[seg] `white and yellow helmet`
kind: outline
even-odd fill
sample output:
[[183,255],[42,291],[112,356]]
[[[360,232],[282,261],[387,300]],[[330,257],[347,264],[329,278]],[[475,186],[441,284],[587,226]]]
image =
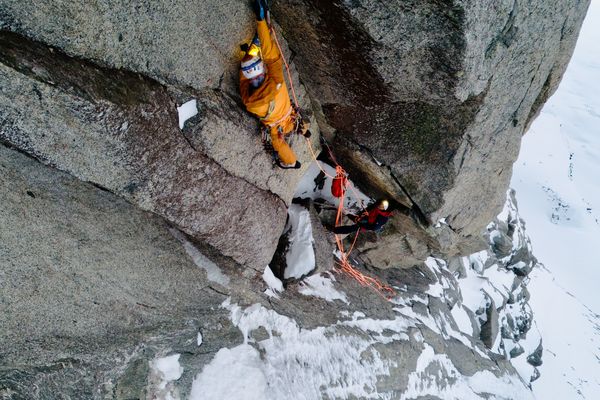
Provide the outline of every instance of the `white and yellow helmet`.
[[379,204],[379,209],[385,211],[389,208],[389,204],[388,200],[381,200]]
[[264,74],[264,65],[262,59],[257,55],[246,54],[246,56],[242,59],[241,64],[241,69],[244,76],[249,79],[253,79],[263,74]]

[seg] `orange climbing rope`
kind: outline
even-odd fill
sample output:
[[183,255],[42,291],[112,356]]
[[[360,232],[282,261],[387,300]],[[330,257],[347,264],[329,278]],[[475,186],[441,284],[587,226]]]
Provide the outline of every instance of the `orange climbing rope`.
[[[337,234],[334,235],[339,253],[339,260],[337,263],[341,272],[354,279],[362,286],[371,288],[383,298],[390,301],[396,294],[393,288],[384,284],[377,279],[366,275],[354,268],[350,262],[349,256],[353,249],[358,237],[360,228],[356,233],[349,249],[345,252],[342,238]],[[269,17],[269,27],[285,66],[296,109],[300,118],[301,118],[299,105],[294,87],[289,65],[283,53],[274,28],[270,23]],[[340,198],[336,216],[335,227],[339,226],[342,222],[346,190],[344,190]],[[334,180],[336,178],[325,171],[320,164],[314,151],[311,142],[309,138],[305,138],[308,147],[314,160],[324,175]],[[336,175],[345,174],[344,170],[338,163],[328,145],[327,144],[328,151],[332,160],[336,165]],[[364,210],[364,204],[350,181],[347,181],[347,185],[354,193],[357,199],[359,199]]]
[[292,92],[293,97],[296,108],[299,110],[299,105],[293,84],[289,66],[285,57],[283,53],[274,28],[270,24],[270,31],[275,41],[287,71],[288,78]]

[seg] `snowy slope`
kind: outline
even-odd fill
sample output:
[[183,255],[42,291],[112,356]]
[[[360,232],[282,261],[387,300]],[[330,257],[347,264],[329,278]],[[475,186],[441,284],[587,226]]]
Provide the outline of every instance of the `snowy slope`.
[[[230,319],[243,335],[245,343],[220,349],[195,377],[190,390],[190,399],[307,399],[441,399],[533,399],[527,386],[534,368],[525,362],[517,372],[500,358],[508,359],[518,345],[499,330],[510,319],[519,331],[519,320],[529,320],[519,298],[522,280],[513,271],[529,266],[521,261],[513,261],[514,249],[529,248],[529,241],[523,237],[511,199],[501,217],[505,228],[512,224],[512,240],[505,258],[497,258],[486,250],[464,259],[462,278],[457,281],[444,260],[428,257],[419,273],[431,280],[418,290],[403,283],[389,303],[382,297],[375,297],[375,304],[365,308],[365,293],[350,293],[347,279],[337,271],[306,277],[298,285],[286,287],[266,267],[263,277],[270,305],[301,301],[291,292],[328,301],[326,308],[337,310],[338,322],[325,322],[313,328],[304,328],[294,317],[280,313],[259,303],[243,306],[228,300],[221,305],[230,311]],[[303,260],[309,262],[309,271],[315,264],[310,248],[312,241],[309,218],[300,218],[303,207],[293,204],[290,208],[290,248],[288,252],[288,268],[301,267]],[[314,162],[298,190],[299,195],[337,202],[329,193],[330,181],[319,185],[319,168]],[[491,317],[498,328],[492,331],[491,354],[478,337],[483,325]],[[350,191],[345,204],[350,208],[369,199],[358,191]],[[501,234],[498,221],[488,226],[490,243]],[[522,359],[539,345],[539,335],[530,335],[532,341]],[[389,307],[391,312],[386,318],[370,316],[377,309]],[[499,309],[487,318],[487,308]],[[328,165],[320,166],[333,172]]]
[[597,252],[600,247],[600,58],[600,1],[594,0],[591,5],[570,65],[557,91],[544,107],[541,114],[524,137],[520,156],[515,165],[511,185],[515,189],[521,215],[527,222],[527,233],[531,237],[534,253],[545,268],[533,271],[529,286],[532,306],[538,328],[543,336],[544,353],[540,379],[533,384],[534,393],[541,399],[600,398],[600,263]]

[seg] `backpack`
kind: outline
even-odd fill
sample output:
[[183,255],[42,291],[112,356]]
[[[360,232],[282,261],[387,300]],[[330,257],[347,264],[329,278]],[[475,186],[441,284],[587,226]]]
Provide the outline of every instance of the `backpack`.
[[332,195],[337,198],[341,198],[345,193],[348,182],[345,172],[339,165],[336,169],[336,176],[333,180],[331,188]]

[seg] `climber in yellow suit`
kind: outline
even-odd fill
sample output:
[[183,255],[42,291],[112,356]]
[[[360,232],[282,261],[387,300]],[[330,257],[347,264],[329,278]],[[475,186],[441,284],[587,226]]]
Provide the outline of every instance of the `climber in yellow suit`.
[[307,121],[301,121],[299,116],[291,104],[287,86],[284,80],[283,69],[283,59],[277,46],[272,38],[265,18],[268,12],[266,0],[254,0],[254,8],[257,19],[257,33],[260,44],[260,54],[246,53],[241,62],[240,79],[240,91],[243,102],[249,112],[259,117],[260,121],[269,131],[273,148],[277,153],[279,159],[278,165],[283,168],[300,168],[300,163],[292,150],[285,140],[285,136],[294,133],[300,133],[306,137],[310,136]]

